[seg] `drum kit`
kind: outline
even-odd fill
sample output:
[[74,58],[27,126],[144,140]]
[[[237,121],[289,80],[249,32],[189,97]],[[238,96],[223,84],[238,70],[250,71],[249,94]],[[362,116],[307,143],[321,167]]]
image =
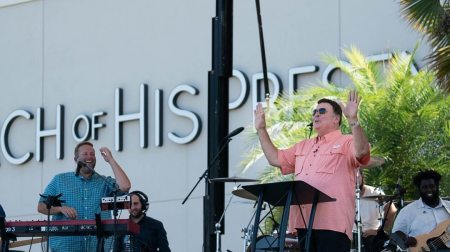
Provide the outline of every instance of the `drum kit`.
[[[395,199],[399,198],[400,202],[398,202],[402,208],[403,204],[403,197],[404,189],[398,188],[399,192],[395,195],[389,195],[381,194],[373,195],[361,196],[361,184],[363,180],[361,177],[361,169],[365,169],[369,168],[378,167],[384,164],[385,159],[380,157],[371,157],[370,162],[366,165],[361,167],[356,171],[355,178],[356,209],[355,218],[356,230],[353,230],[353,240],[350,252],[375,252],[384,251],[383,249],[389,241],[389,235],[385,233],[384,229],[386,222],[387,215]],[[362,229],[363,225],[361,219],[361,200],[366,200],[374,202],[378,210],[378,215],[379,226],[375,236],[373,236],[369,239],[365,238],[365,242],[362,241]],[[387,206],[388,212],[384,213],[384,206]],[[403,194],[399,191],[403,189]]]

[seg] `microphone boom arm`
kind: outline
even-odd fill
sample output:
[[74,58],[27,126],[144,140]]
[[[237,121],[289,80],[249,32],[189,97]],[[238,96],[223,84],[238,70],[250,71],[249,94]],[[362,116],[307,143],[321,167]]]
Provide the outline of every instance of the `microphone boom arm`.
[[[184,204],[198,185],[200,181],[204,178],[206,183],[210,181],[208,181],[208,173],[209,169],[213,166],[218,159],[221,153],[232,139],[231,137],[228,137],[217,153],[209,164],[207,168],[199,178],[197,182],[183,201],[182,204]],[[207,190],[207,185],[206,188]]]

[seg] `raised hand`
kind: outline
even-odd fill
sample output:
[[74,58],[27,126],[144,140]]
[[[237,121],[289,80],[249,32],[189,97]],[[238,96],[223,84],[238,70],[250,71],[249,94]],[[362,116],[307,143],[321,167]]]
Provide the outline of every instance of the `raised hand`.
[[254,121],[255,128],[258,132],[259,129],[265,129],[266,127],[265,114],[264,110],[262,106],[262,103],[258,103],[254,112],[255,122]]
[[360,103],[360,100],[356,91],[352,90],[351,92],[350,90],[348,97],[347,102],[345,105],[341,102],[338,103],[341,107],[343,113],[347,120],[352,121],[357,120],[359,103]]
[[112,158],[112,155],[110,150],[106,147],[102,147],[99,149],[101,154],[105,161],[109,163],[109,162]]

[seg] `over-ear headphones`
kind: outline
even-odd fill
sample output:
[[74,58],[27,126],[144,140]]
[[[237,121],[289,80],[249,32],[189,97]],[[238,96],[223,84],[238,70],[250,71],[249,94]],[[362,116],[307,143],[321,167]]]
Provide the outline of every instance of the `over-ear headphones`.
[[140,191],[133,191],[129,193],[130,197],[132,196],[130,195],[137,195],[141,203],[142,207],[142,212],[144,212],[145,213],[148,209],[149,207],[148,196],[144,193]]

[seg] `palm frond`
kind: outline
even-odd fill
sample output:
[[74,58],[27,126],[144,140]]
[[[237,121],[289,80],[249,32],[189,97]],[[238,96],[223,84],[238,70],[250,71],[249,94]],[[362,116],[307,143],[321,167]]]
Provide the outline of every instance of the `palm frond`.
[[440,0],[401,0],[402,12],[412,25],[427,36],[433,48],[433,50],[427,58],[430,62],[431,69],[435,71],[438,82],[436,83],[445,91],[450,93],[450,62],[449,58],[450,34],[450,4],[448,0],[444,0],[442,4]]
[[435,30],[439,23],[439,19],[443,14],[443,8],[441,5],[439,0],[401,0],[402,10],[403,15],[408,19],[412,26],[419,30],[419,31],[426,32]]
[[438,81],[438,85],[443,89],[448,92],[450,91],[450,46],[448,43],[447,45],[441,48],[439,48],[435,51],[429,56],[429,60],[431,61],[430,67],[436,71],[436,77]]

